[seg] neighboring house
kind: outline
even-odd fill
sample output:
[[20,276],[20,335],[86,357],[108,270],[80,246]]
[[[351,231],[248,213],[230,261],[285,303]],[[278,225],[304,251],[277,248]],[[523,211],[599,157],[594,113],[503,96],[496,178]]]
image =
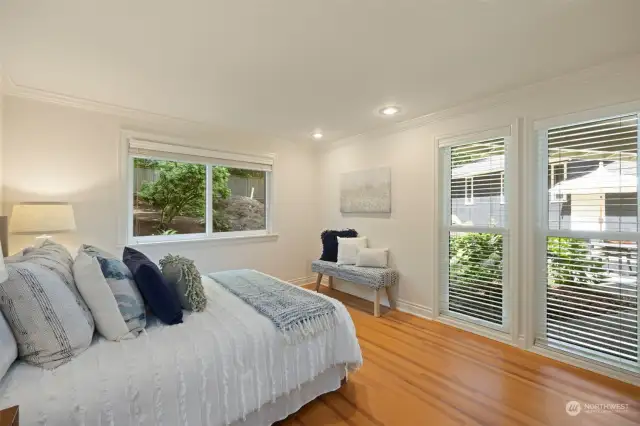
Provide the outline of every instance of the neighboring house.
[[[603,161],[596,159],[583,160],[575,159],[549,164],[549,213],[550,225],[557,229],[590,230],[637,231],[637,163],[630,161]],[[452,170],[452,214],[457,223],[483,226],[490,225],[501,226],[505,224],[506,212],[505,203],[504,156],[493,156],[476,162],[467,164]]]

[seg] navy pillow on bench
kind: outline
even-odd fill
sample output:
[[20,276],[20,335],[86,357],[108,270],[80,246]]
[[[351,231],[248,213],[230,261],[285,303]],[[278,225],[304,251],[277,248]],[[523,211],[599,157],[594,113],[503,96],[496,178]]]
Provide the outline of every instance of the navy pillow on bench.
[[358,236],[358,232],[353,229],[347,229],[339,231],[335,230],[327,230],[323,231],[321,235],[321,239],[323,244],[323,251],[320,260],[335,262],[337,262],[338,250],[338,237],[345,238],[354,238]]
[[174,288],[170,286],[161,272],[157,265],[142,253],[129,247],[125,247],[123,254],[123,261],[130,270],[133,276],[139,290],[150,309],[152,313],[156,316],[164,323],[170,325],[182,323],[183,315],[178,296]]

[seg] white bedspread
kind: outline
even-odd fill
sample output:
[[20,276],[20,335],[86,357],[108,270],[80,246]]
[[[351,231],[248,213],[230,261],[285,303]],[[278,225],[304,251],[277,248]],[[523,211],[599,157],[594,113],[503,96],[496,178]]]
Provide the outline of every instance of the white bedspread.
[[312,380],[325,370],[342,365],[355,368],[361,365],[362,359],[353,323],[345,307],[334,300],[342,322],[335,328],[296,345],[287,345],[272,323],[209,278],[202,277],[209,300],[206,312],[187,314],[183,324],[167,327],[154,323],[139,338],[118,343],[99,339],[85,352],[71,362],[51,371],[16,362],[0,384],[0,407],[20,405],[21,425],[71,426],[76,425],[96,426],[151,425],[178,426],[227,425],[244,418],[264,405]]

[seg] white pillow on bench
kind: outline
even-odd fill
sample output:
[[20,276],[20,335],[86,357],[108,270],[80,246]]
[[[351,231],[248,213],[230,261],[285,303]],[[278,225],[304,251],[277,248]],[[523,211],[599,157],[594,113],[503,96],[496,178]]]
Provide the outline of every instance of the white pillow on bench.
[[386,268],[388,263],[388,248],[363,248],[358,251],[355,266],[363,267],[367,267]]
[[337,265],[356,265],[356,260],[359,250],[367,247],[367,237],[359,237],[349,238],[337,237],[338,243],[338,248]]

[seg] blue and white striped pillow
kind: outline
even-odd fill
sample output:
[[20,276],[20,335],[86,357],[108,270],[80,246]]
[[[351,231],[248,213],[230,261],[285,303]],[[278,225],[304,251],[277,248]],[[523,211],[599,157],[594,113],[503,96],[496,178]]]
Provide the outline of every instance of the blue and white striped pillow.
[[93,318],[78,292],[74,282],[69,263],[65,259],[70,256],[64,247],[54,244],[45,243],[44,247],[30,251],[27,255],[12,258],[7,264],[8,280],[0,284],[0,309],[10,327],[17,342],[19,357],[29,363],[49,369],[52,369],[67,362],[88,348],[92,340],[94,329]]
[[138,334],[146,327],[146,314],[144,302],[131,273],[128,267],[119,259],[107,252],[94,246],[88,245],[82,245],[80,251],[98,260],[102,273],[114,296],[121,314],[130,332],[134,334]]

